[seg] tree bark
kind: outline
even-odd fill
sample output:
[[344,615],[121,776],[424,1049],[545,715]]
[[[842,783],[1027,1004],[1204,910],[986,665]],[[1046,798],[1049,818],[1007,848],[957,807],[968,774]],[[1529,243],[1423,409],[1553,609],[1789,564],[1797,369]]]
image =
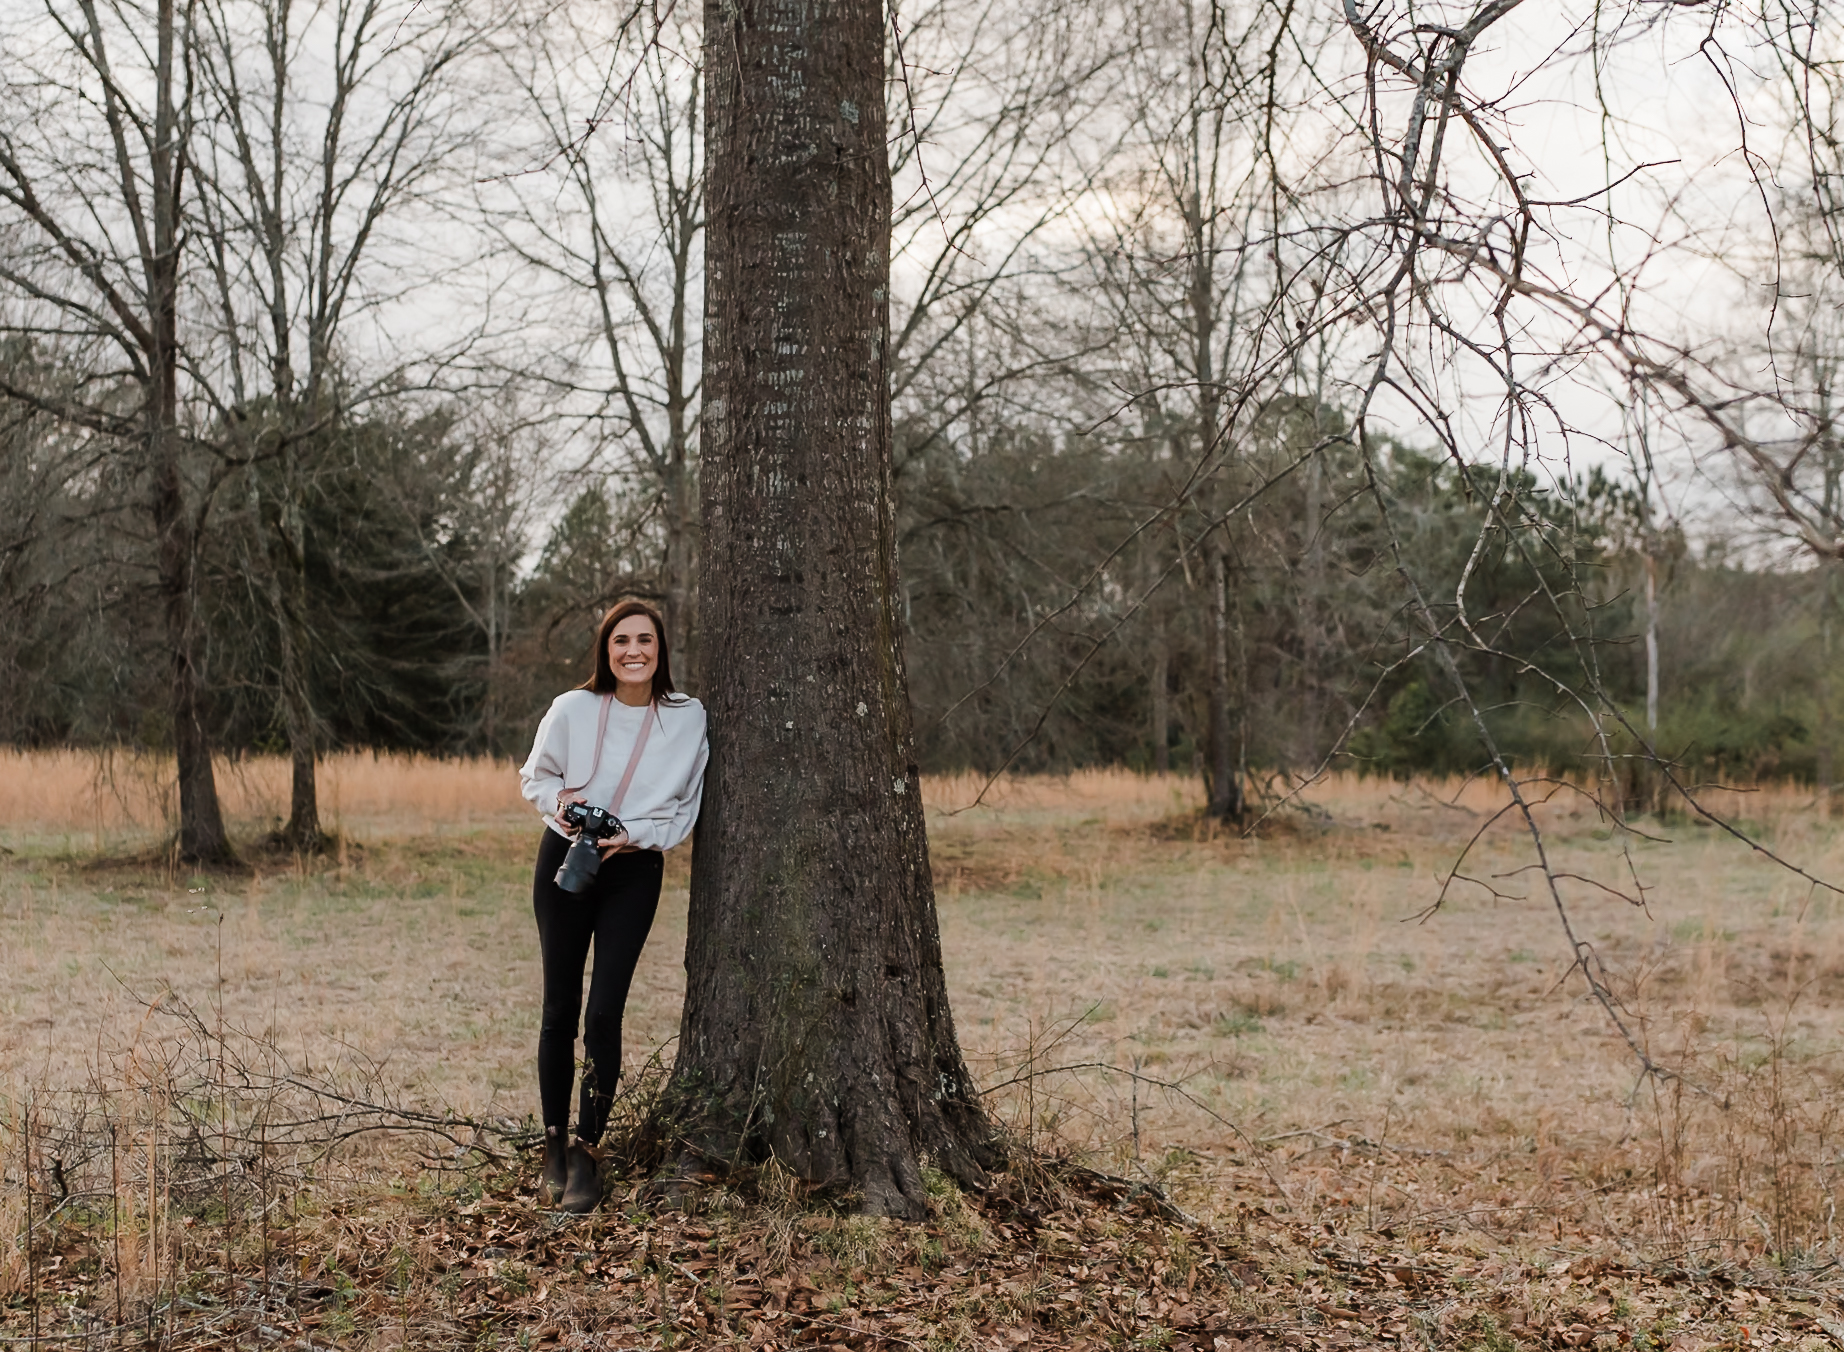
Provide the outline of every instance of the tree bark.
[[887,369],[890,180],[885,137],[882,9],[863,0],[712,0],[706,5],[707,256],[700,617],[708,635],[702,671],[712,747],[693,866],[685,1009],[675,1072],[658,1125],[677,1139],[681,1170],[773,1157],[799,1176],[848,1193],[861,1212],[917,1218],[927,1214],[922,1159],[976,1188],[995,1159],[994,1133],[959,1051],[945,986],[897,613]]

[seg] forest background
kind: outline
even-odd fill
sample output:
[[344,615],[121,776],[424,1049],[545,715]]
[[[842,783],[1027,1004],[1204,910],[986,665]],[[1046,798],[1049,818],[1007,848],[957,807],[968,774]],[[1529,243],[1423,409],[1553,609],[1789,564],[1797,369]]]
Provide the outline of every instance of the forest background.
[[[1695,775],[1789,776],[1830,789],[1838,757],[1839,451],[1829,409],[1836,319],[1829,34],[1818,9],[1512,15],[1481,6],[1469,127],[1498,126],[1527,186],[1507,217],[1486,134],[1426,168],[1447,251],[1420,282],[1427,314],[1388,332],[1358,321],[1393,250],[1364,243],[1395,228],[1361,169],[1377,142],[1358,114],[1393,41],[1426,42],[1409,12],[1305,17],[1265,4],[1005,5],[943,0],[894,17],[889,87],[898,191],[890,347],[903,612],[924,769],[1059,770],[1109,764],[1204,773],[1219,813],[1336,763],[1389,774],[1478,771],[1489,759],[1441,664],[1452,655],[1511,764],[1608,771],[1647,739]],[[178,720],[221,755],[292,754],[298,769],[341,747],[518,757],[549,697],[579,679],[594,617],[623,594],[661,601],[680,639],[674,673],[695,693],[703,633],[696,612],[702,193],[700,43],[694,16],[584,7],[204,0],[154,50],[152,10],[58,3],[6,20],[6,104],[0,122],[0,738],[14,745],[173,748]],[[146,431],[159,362],[126,315],[152,308],[171,317],[171,440]],[[1511,246],[1544,280],[1502,287],[1494,268],[1512,217]],[[319,831],[297,775],[296,838]],[[162,58],[184,95],[157,108]]]

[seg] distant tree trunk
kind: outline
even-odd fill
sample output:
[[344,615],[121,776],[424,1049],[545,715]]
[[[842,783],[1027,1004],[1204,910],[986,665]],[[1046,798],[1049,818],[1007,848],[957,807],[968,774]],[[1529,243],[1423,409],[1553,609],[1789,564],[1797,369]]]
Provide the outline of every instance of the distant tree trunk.
[[1657,592],[1657,560],[1651,543],[1648,539],[1644,559],[1644,583],[1646,612],[1645,629],[1646,677],[1646,724],[1649,735],[1657,733],[1659,702],[1659,610]]
[[[179,856],[188,862],[222,862],[233,857],[222,818],[203,707],[203,680],[199,662],[200,634],[196,594],[198,542],[196,526],[185,500],[174,412],[175,366],[155,372],[147,416],[152,475],[151,512],[157,536],[157,570],[172,678],[171,711],[179,795]],[[155,308],[156,323],[163,318]]]
[[[317,758],[315,719],[308,666],[309,634],[304,528],[295,494],[284,489],[273,503],[265,502],[259,473],[253,468],[250,476],[252,504],[261,540],[263,583],[278,632],[278,682],[283,725],[289,745],[291,765],[291,807],[289,820],[282,830],[282,841],[298,850],[315,851],[326,844],[318,813],[316,772]],[[293,482],[292,455],[286,455],[282,472],[286,480]]]
[[311,723],[311,707],[298,690],[285,690],[284,694],[285,714],[291,754],[291,816],[284,829],[286,841],[304,850],[317,848],[325,839],[318,814],[316,773],[317,757]]
[[[1648,530],[1643,542],[1645,620],[1644,643],[1646,662],[1646,702],[1645,713],[1648,741],[1656,752],[1660,689],[1659,668],[1659,609],[1655,542]],[[1634,790],[1630,798],[1634,807],[1655,812],[1662,811],[1665,805],[1665,780],[1661,765],[1642,756],[1633,762]]]
[[[308,663],[310,637],[305,528],[300,502],[298,455],[291,446],[281,452],[276,470],[281,485],[267,492],[262,467],[253,464],[249,472],[251,507],[256,523],[261,580],[277,627],[277,677],[279,704],[291,762],[290,816],[281,833],[281,842],[299,851],[316,852],[328,845],[318,817],[316,720]],[[293,424],[298,416],[286,394],[278,397],[285,427]],[[279,347],[278,365],[286,361],[286,347]]]
[[1325,590],[1323,531],[1324,462],[1321,456],[1314,455],[1305,467],[1305,499],[1302,526],[1302,590],[1298,621],[1301,644],[1300,684],[1301,712],[1294,742],[1294,757],[1299,764],[1311,764],[1319,757],[1326,740],[1322,726],[1324,720],[1323,675],[1328,655],[1322,607]]
[[847,1192],[860,1212],[920,1218],[926,1210],[921,1158],[975,1188],[993,1159],[993,1132],[959,1051],[945,986],[897,613],[887,372],[890,183],[886,143],[882,6],[865,0],[709,0],[705,8],[708,186],[701,616],[709,634],[702,671],[713,745],[693,866],[685,1009],[675,1071],[659,1124],[676,1135],[681,1170],[771,1155],[799,1176]]
[[504,599],[506,589],[502,580],[503,569],[494,560],[487,568],[487,592],[483,607],[486,618],[485,632],[487,647],[482,715],[482,747],[487,756],[501,755],[499,706],[503,685],[503,655],[507,628]]
[[[1205,107],[1200,99],[1190,110],[1186,173],[1190,182],[1181,199],[1187,243],[1190,362],[1196,387],[1199,448],[1205,462],[1218,450],[1223,433],[1221,399],[1216,370],[1216,333],[1220,321],[1216,272],[1215,214],[1207,210],[1204,195]],[[1210,610],[1210,679],[1207,734],[1208,814],[1221,820],[1240,821],[1242,800],[1236,772],[1238,752],[1230,730],[1232,676],[1229,655],[1228,575],[1227,546],[1218,538],[1208,546]],[[1201,79],[1194,40],[1188,43],[1194,87]],[[1191,35],[1195,18],[1191,4],[1185,4],[1186,33]]]
[[1208,815],[1225,821],[1241,821],[1244,810],[1243,797],[1237,773],[1238,748],[1231,730],[1232,676],[1230,656],[1229,577],[1227,549],[1220,543],[1212,544],[1209,561],[1210,631],[1210,677],[1207,761],[1208,783]]
[[[1237,695],[1234,720],[1235,730],[1235,767],[1233,784],[1236,802],[1235,820],[1241,821],[1247,807],[1245,788],[1250,783],[1248,754],[1250,713],[1253,707],[1252,676],[1245,622],[1244,593],[1238,588],[1233,594],[1233,631],[1236,657]],[[1227,595],[1229,585],[1228,568],[1226,559],[1224,584]]]
[[160,0],[156,17],[155,124],[150,144],[152,239],[143,261],[150,338],[144,412],[151,476],[151,513],[157,537],[157,571],[172,671],[172,718],[179,796],[179,855],[187,861],[213,862],[232,858],[215,784],[210,741],[204,722],[196,585],[199,535],[204,505],[196,513],[189,507],[184,483],[178,415],[178,322],[180,193],[185,169],[179,111],[174,101],[176,27],[173,0]]
[[1167,774],[1170,769],[1169,738],[1170,728],[1169,669],[1169,644],[1162,626],[1154,639],[1151,699],[1152,769],[1159,774]]
[[1819,597],[1820,623],[1820,673],[1817,691],[1818,710],[1815,767],[1821,816],[1827,818],[1832,815],[1836,773],[1836,745],[1838,730],[1836,707],[1838,684],[1835,656],[1840,565],[1836,560],[1822,564]]
[[662,579],[666,614],[675,643],[675,677],[690,690],[700,689],[702,647],[696,609],[697,563],[692,474],[682,407],[673,409],[675,426],[669,432],[667,469],[664,484],[666,536]]

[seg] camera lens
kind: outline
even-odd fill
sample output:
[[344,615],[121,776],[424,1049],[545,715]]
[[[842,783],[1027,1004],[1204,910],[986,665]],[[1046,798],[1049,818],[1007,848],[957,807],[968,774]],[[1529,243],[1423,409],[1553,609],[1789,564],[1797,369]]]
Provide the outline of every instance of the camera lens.
[[589,887],[597,873],[601,862],[600,855],[587,838],[579,838],[570,847],[554,878],[555,884],[563,890],[574,894],[583,892]]

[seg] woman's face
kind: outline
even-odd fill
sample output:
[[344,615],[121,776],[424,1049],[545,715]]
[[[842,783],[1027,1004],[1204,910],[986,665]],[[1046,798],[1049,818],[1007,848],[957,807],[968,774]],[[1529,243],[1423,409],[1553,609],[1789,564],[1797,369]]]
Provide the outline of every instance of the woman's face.
[[628,686],[650,686],[658,664],[658,639],[650,618],[643,614],[635,614],[624,618],[615,625],[608,638],[609,663],[618,681]]

